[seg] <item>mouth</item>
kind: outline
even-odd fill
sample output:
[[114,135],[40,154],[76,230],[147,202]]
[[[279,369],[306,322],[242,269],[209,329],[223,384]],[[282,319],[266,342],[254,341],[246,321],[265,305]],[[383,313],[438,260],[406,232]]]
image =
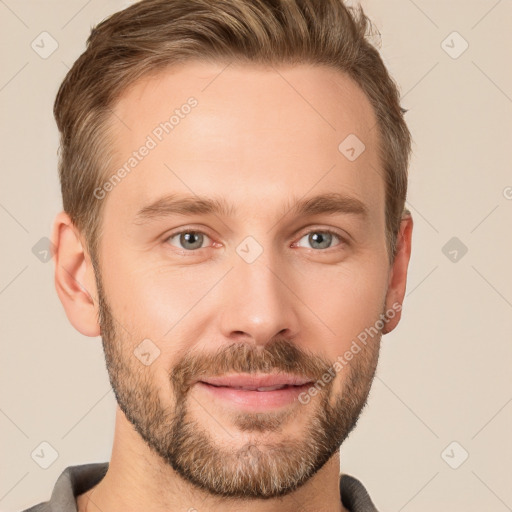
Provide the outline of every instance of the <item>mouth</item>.
[[275,389],[280,389],[289,386],[302,386],[313,382],[311,379],[287,374],[263,374],[259,375],[241,374],[232,375],[200,379],[203,383],[218,387],[225,387],[245,389],[253,391],[255,390],[262,391],[271,391]]
[[[289,388],[294,387],[300,387],[295,385],[284,385],[270,386],[254,387],[244,386],[246,387],[238,386],[222,386],[210,384],[215,387],[226,387],[232,389],[251,391],[257,391],[261,392],[272,391]],[[208,384],[204,382],[202,383]]]
[[235,407],[255,411],[263,411],[271,408],[282,407],[297,402],[300,394],[304,392],[314,383],[312,379],[283,374],[265,375],[256,375],[240,374],[227,376],[207,378],[197,381],[196,385],[201,389],[207,392],[209,396]]

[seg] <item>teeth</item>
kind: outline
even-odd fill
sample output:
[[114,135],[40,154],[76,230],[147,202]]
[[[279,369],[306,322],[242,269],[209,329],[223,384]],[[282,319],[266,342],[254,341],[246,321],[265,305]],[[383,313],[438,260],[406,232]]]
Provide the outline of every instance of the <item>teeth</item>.
[[288,385],[275,385],[277,386],[259,387],[258,388],[252,387],[233,387],[233,389],[248,390],[255,391],[253,390],[262,391],[271,391],[285,388]]
[[287,387],[287,385],[278,385],[274,386],[264,387],[257,388],[258,391],[270,391],[280,389]]

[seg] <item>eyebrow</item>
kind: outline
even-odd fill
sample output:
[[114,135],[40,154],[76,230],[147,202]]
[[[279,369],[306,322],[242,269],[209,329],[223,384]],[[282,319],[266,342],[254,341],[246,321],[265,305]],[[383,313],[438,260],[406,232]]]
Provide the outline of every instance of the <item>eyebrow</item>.
[[[141,208],[137,213],[134,220],[135,224],[140,225],[173,215],[180,215],[184,216],[198,214],[208,215],[209,214],[227,217],[234,217],[236,213],[236,208],[221,197],[194,196],[178,194],[168,194]],[[305,199],[301,198],[292,198],[282,212],[282,217],[290,214],[296,216],[310,216],[324,214],[347,214],[359,216],[363,219],[367,219],[369,215],[368,207],[359,199],[339,193],[327,193]]]

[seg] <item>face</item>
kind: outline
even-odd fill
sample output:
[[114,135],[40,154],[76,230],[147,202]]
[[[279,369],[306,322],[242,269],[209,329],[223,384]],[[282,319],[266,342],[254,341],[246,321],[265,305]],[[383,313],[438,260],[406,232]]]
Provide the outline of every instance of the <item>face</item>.
[[[386,250],[384,182],[379,171],[376,122],[371,106],[361,90],[339,71],[304,65],[276,70],[245,66],[188,63],[137,83],[126,91],[116,105],[112,119],[113,173],[124,167],[97,195],[105,203],[97,275],[101,330],[109,375],[121,410],[153,452],[193,485],[219,496],[268,498],[287,494],[308,480],[334,455],[355,424],[367,399],[378,358],[383,316],[390,305],[386,302],[390,268]],[[270,376],[289,382],[284,389],[267,390],[268,381],[254,380]],[[231,377],[243,380],[214,380]]]

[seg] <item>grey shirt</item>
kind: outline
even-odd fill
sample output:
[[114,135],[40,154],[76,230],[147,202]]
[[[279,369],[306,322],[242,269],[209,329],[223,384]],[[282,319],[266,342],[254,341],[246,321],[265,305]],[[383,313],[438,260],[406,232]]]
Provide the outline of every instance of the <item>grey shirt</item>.
[[[67,467],[60,475],[54,487],[50,500],[27,509],[22,512],[77,512],[76,497],[94,487],[105,476],[109,463],[94,463]],[[340,474],[339,486],[342,505],[351,512],[378,512],[362,483],[352,476],[345,474]]]

